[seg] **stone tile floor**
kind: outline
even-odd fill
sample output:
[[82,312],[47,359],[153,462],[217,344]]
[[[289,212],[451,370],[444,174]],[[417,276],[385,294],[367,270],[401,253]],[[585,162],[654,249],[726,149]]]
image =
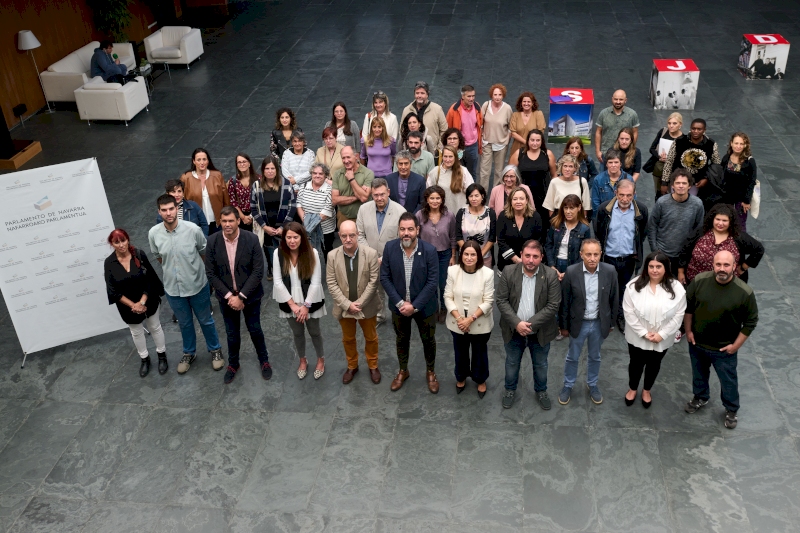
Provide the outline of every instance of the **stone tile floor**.
[[[297,381],[289,334],[270,301],[262,315],[276,376],[267,384],[259,378],[254,352],[245,342],[242,372],[227,388],[204,356],[185,377],[173,372],[181,353],[178,327],[166,323],[171,372],[139,379],[137,358],[128,334],[122,331],[34,354],[20,370],[21,351],[5,306],[0,306],[0,478],[0,532],[141,532],[397,532],[404,531],[783,532],[800,531],[800,290],[794,285],[800,273],[800,181],[800,61],[791,53],[785,82],[747,82],[734,70],[742,32],[780,33],[798,43],[800,6],[794,1],[579,1],[567,2],[479,1],[393,2],[280,0],[236,5],[239,14],[222,27],[205,31],[205,55],[191,67],[157,79],[150,109],[129,123],[81,123],[73,108],[34,117],[13,136],[40,140],[45,150],[30,163],[32,167],[97,156],[114,218],[142,246],[155,215],[151,206],[164,181],[186,169],[192,148],[205,145],[227,176],[233,172],[233,155],[242,149],[258,160],[267,153],[276,107],[292,105],[314,148],[333,101],[344,100],[360,122],[375,89],[387,91],[395,113],[410,101],[415,80],[430,81],[433,100],[446,105],[456,100],[461,83],[475,84],[481,101],[491,82],[506,83],[511,103],[521,90],[535,91],[546,114],[550,86],[592,87],[601,109],[615,88],[625,88],[641,119],[640,144],[646,148],[669,114],[648,110],[647,91],[652,58],[693,58],[702,69],[696,110],[683,115],[708,119],[708,133],[723,146],[735,128],[750,134],[762,184],[762,215],[748,227],[766,245],[767,255],[750,277],[758,295],[761,322],[740,355],[741,411],[737,430],[724,430],[716,381],[710,406],[692,417],[681,410],[692,394],[686,341],[671,349],[654,391],[653,408],[625,407],[627,351],[616,331],[604,345],[600,385],[607,400],[596,407],[579,388],[569,406],[540,411],[533,396],[530,361],[523,364],[521,392],[512,410],[501,409],[504,352],[498,330],[492,338],[489,394],[480,401],[471,382],[465,394],[455,396],[450,334],[438,328],[440,394],[432,397],[424,387],[422,355],[413,353],[410,382],[398,393],[389,393],[388,380],[396,369],[391,328],[380,327],[383,383],[374,387],[363,372],[346,388],[339,381],[345,366],[337,323],[325,318],[327,373],[320,381]],[[553,342],[549,372],[551,394],[560,388],[566,344]],[[639,197],[652,205],[652,184],[645,175]]]

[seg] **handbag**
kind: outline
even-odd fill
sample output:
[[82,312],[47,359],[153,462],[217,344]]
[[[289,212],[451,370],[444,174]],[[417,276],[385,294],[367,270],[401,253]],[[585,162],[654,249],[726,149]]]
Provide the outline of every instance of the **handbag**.
[[760,181],[756,180],[750,205],[750,213],[753,218],[757,219],[759,215],[760,207],[761,196],[760,191]]
[[664,177],[663,176],[664,162],[659,160],[655,164],[652,172],[653,176],[660,178]]

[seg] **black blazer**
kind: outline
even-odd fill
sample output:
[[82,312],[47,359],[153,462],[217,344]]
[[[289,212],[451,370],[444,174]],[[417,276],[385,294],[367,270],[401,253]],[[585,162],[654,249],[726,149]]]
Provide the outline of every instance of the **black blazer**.
[[[582,261],[568,267],[562,282],[562,304],[559,310],[559,329],[567,329],[571,337],[576,338],[580,332],[586,308],[586,294],[583,267],[584,263]],[[613,324],[615,324],[619,311],[619,303],[617,273],[613,266],[601,262],[598,266],[599,271],[598,288],[598,317],[600,321],[602,338],[607,337]]]
[[[247,302],[260,299],[264,293],[262,282],[264,270],[264,258],[258,238],[254,233],[239,228],[239,238],[234,265],[235,272],[236,286]],[[237,294],[233,287],[233,280],[224,239],[223,232],[219,231],[209,236],[205,257],[206,274],[220,302],[224,302],[224,296],[229,292]]]
[[[426,186],[426,178],[412,171],[408,179],[408,184],[405,203],[401,204],[408,212],[415,213],[422,208],[422,203]],[[390,195],[390,199],[400,204],[398,194],[399,172],[394,172],[384,177],[389,185]]]

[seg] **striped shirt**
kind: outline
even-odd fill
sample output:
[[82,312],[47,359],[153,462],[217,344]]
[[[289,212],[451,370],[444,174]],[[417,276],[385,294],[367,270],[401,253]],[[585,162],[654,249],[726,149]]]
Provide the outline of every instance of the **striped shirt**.
[[305,186],[301,187],[298,193],[297,207],[302,209],[307,213],[314,213],[326,215],[328,218],[320,223],[323,234],[328,234],[336,231],[336,222],[331,197],[332,187],[326,182],[316,191],[313,188],[313,184],[309,181]]
[[[413,251],[409,256],[402,244],[402,239],[400,244],[403,254],[404,268],[406,289],[405,300],[411,302],[410,288],[410,284],[414,260],[414,258],[417,252],[419,244],[418,238],[415,242],[415,246]],[[403,302],[399,302],[398,307],[402,306]]]
[[519,319],[528,323],[536,313],[535,302],[536,276],[540,267],[537,268],[533,275],[529,276],[523,271],[522,281],[523,281],[519,306],[517,313]]

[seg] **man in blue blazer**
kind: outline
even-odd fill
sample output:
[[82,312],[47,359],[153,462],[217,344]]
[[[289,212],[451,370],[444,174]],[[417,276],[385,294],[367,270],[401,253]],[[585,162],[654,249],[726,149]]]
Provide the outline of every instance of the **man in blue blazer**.
[[426,378],[430,392],[436,394],[440,387],[434,370],[436,350],[435,334],[436,314],[438,307],[437,291],[438,281],[438,255],[434,246],[418,238],[419,224],[415,216],[408,211],[400,215],[398,232],[399,238],[386,243],[381,264],[381,283],[387,295],[387,301],[392,312],[393,325],[396,333],[396,345],[399,364],[399,372],[390,387],[392,391],[398,391],[409,376],[408,367],[411,327],[412,320],[416,322],[422,341],[427,370]]
[[390,193],[390,199],[400,204],[410,213],[415,213],[421,209],[424,192],[426,188],[426,178],[416,173],[411,171],[411,156],[410,152],[403,150],[396,154],[396,162],[397,172],[385,176]]
[[261,301],[264,294],[262,283],[264,272],[264,256],[257,236],[249,231],[242,231],[239,227],[240,216],[238,210],[231,206],[226,206],[221,209],[219,224],[223,230],[210,235],[206,246],[205,259],[206,274],[217,295],[226,330],[229,353],[229,360],[224,379],[225,384],[232,382],[239,369],[239,353],[241,345],[240,326],[240,319],[243,312],[246,326],[258,357],[262,378],[268,381],[272,375],[265,339],[260,322]]
[[582,261],[567,268],[562,283],[562,300],[559,313],[559,326],[562,335],[571,337],[566,359],[564,374],[564,384],[558,399],[560,404],[565,405],[569,402],[572,389],[576,381],[581,350],[584,344],[588,341],[587,372],[587,384],[592,402],[596,404],[602,403],[603,397],[597,385],[600,368],[600,349],[603,342],[608,336],[619,312],[618,281],[616,270],[612,265],[600,262],[602,251],[600,243],[597,239],[584,239],[581,248]]

